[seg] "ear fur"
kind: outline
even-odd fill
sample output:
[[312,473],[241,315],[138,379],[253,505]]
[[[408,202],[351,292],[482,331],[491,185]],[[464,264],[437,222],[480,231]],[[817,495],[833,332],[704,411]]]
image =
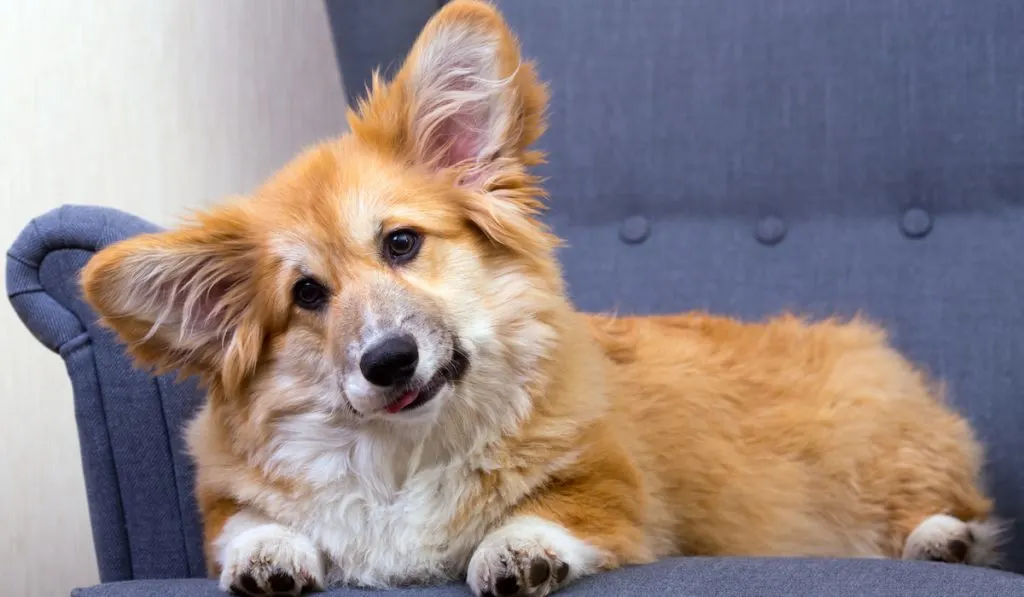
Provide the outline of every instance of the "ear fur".
[[177,230],[135,237],[110,246],[96,254],[83,270],[81,281],[86,300],[99,314],[104,324],[113,329],[128,346],[130,353],[141,363],[155,366],[159,372],[177,369],[184,374],[199,374],[208,380],[216,379],[227,385],[239,383],[255,367],[263,341],[262,330],[253,307],[258,250],[248,232],[245,214],[240,207],[228,206],[206,214],[200,214],[195,223]]
[[488,172],[499,171],[505,159],[531,165],[540,161],[543,155],[526,150],[544,131],[547,88],[538,80],[532,64],[521,60],[518,43],[496,9],[480,0],[456,0],[447,4],[427,23],[393,81],[387,85],[375,74],[368,96],[350,116],[351,128],[356,135],[388,150],[396,150],[409,160],[435,170],[457,167],[467,171],[464,182],[483,184]]
[[548,88],[539,82],[532,64],[521,59],[518,43],[494,6],[478,0],[455,0],[445,5],[426,25],[394,80],[387,84],[376,74],[367,98],[348,116],[352,132],[366,143],[409,164],[449,178],[454,185],[474,193],[473,202],[467,206],[467,217],[494,242],[517,251],[523,247],[546,254],[555,244],[555,240],[534,217],[543,207],[540,183],[527,169],[543,161],[543,154],[529,149],[544,131]]

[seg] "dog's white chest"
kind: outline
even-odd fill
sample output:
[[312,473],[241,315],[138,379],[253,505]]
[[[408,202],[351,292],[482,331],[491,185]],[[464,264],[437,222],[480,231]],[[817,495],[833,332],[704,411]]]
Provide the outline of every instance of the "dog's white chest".
[[328,582],[375,586],[445,581],[462,575],[474,548],[480,543],[487,529],[487,516],[482,513],[465,513],[463,502],[467,493],[467,481],[455,475],[429,471],[416,475],[399,490],[391,492],[352,480],[319,492],[308,502],[296,506],[290,525],[299,529],[323,551],[328,561]]

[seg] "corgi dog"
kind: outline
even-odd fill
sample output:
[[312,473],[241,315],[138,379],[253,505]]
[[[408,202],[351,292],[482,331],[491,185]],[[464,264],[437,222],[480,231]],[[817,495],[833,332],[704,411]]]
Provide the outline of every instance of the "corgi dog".
[[209,570],[223,589],[246,595],[293,594],[336,585],[383,587],[464,580],[476,595],[543,596],[599,571],[686,555],[896,558],[988,565],[995,562],[999,529],[980,481],[982,450],[967,422],[944,403],[936,386],[887,343],[884,332],[862,319],[807,321],[788,315],[753,324],[701,313],[648,317],[614,317],[580,313],[570,304],[555,255],[559,240],[541,222],[545,194],[531,169],[544,157],[531,147],[545,129],[546,91],[497,9],[479,0],[454,0],[430,19],[393,80],[374,79],[364,100],[349,113],[349,133],[302,153],[249,197],[226,201],[171,230],[123,240],[95,254],[82,273],[83,294],[139,364],[200,377],[209,396],[188,429]]

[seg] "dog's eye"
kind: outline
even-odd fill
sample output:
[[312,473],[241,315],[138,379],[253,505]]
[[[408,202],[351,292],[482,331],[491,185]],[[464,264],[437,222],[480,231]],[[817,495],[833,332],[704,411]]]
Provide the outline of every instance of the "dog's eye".
[[328,299],[328,291],[322,284],[311,278],[303,278],[294,285],[292,290],[293,300],[296,305],[301,308],[307,310],[315,310],[320,308]]
[[383,248],[384,255],[390,263],[397,264],[407,263],[415,258],[419,250],[422,238],[417,232],[407,229],[401,229],[389,233],[384,239]]

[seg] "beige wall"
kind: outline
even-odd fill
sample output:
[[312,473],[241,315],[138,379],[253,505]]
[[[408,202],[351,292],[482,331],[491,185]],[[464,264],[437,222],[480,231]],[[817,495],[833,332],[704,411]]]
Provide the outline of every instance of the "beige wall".
[[[323,6],[320,1],[174,0],[6,0],[0,3],[0,245],[5,249],[30,218],[65,202],[111,205],[166,225],[189,208],[228,194],[247,192],[303,146],[343,130],[344,101]],[[6,303],[0,306],[0,562],[3,594],[31,597],[67,594],[71,587],[97,581],[68,383],[60,360],[33,340]]]

